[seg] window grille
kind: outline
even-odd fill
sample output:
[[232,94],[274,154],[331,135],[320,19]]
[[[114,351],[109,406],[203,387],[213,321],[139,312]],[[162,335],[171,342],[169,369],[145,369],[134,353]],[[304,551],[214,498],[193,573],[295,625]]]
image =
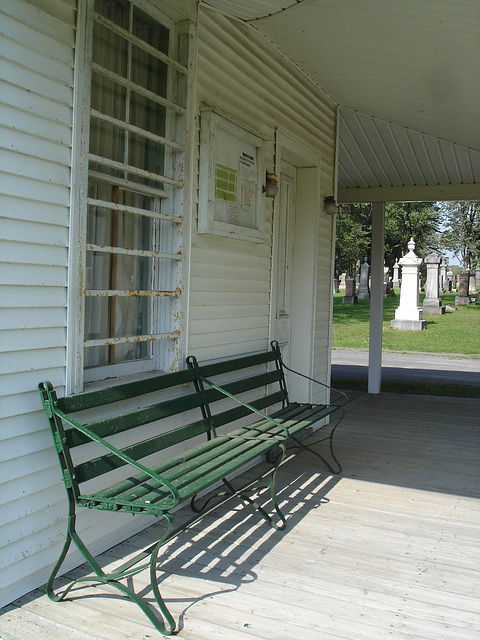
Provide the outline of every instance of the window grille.
[[130,1],[96,0],[93,25],[90,101],[89,108],[88,186],[86,221],[84,291],[84,356],[85,380],[172,367],[181,331],[182,214],[175,209],[176,194],[183,189],[183,175],[178,174],[179,159],[185,152],[184,135],[186,107],[178,97],[186,95],[187,68],[175,59],[174,25],[157,21]]

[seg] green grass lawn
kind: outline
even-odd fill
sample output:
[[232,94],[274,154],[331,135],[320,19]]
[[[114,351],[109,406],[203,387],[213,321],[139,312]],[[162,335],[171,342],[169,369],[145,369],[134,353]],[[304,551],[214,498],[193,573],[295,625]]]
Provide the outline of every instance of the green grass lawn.
[[[459,306],[456,311],[447,311],[441,316],[424,315],[428,327],[421,331],[406,331],[392,328],[390,323],[400,302],[400,291],[396,290],[395,297],[384,298],[383,329],[383,349],[389,351],[408,351],[432,353],[451,353],[480,356],[480,302],[465,307]],[[346,305],[342,302],[344,293],[334,294],[332,346],[337,349],[344,348],[367,349],[369,344],[369,324],[370,300],[359,300],[357,305]],[[455,306],[456,293],[441,294],[442,305]],[[420,295],[420,306],[422,303],[424,294]]]

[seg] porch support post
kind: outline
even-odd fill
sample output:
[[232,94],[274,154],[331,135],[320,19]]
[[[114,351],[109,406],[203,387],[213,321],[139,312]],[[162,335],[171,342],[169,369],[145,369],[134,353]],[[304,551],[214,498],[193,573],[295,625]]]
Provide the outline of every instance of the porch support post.
[[370,316],[369,341],[368,393],[379,394],[381,387],[382,343],[382,333],[384,286],[384,254],[385,202],[372,203],[372,221],[371,266]]

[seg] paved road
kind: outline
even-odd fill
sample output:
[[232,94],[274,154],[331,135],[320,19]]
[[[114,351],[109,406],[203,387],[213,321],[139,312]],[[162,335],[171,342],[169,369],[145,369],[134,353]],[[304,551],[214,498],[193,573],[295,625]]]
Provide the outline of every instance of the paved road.
[[[386,382],[400,382],[404,383],[427,382],[433,384],[451,384],[480,387],[480,358],[458,356],[450,354],[396,353],[384,352],[382,358],[382,380]],[[359,381],[368,380],[368,352],[357,350],[340,350],[334,349],[332,353],[332,381],[344,379],[351,379]]]

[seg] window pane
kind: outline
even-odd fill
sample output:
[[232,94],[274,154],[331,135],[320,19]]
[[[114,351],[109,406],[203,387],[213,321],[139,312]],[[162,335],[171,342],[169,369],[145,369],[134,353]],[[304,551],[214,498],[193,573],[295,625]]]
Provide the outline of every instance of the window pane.
[[108,321],[108,307],[112,299],[105,297],[87,297],[86,302],[87,311],[92,319],[89,328],[89,332],[85,337],[86,340],[105,339],[112,337],[118,337],[140,335],[147,335],[151,333],[150,326],[150,315],[148,309],[148,299],[142,298],[116,298],[116,320],[114,331],[111,332]]
[[132,93],[129,104],[130,112],[129,116],[131,124],[161,136],[165,136],[166,109],[164,106],[136,93]]
[[126,0],[95,0],[95,10],[103,15],[113,22],[127,30],[128,28],[130,9],[130,3]]
[[167,89],[167,80],[168,68],[167,64],[138,47],[134,45],[132,47],[132,79],[135,78],[135,83],[146,89],[162,97],[166,97]]
[[[141,169],[160,175],[164,175],[164,162],[165,146],[153,141],[146,140],[139,136],[131,135],[129,138],[129,160],[128,164]],[[157,185],[158,188],[163,188],[163,183],[132,175],[131,178],[138,182],[139,178],[143,183],[147,183],[153,186]]]
[[104,68],[124,77],[127,77],[128,53],[128,44],[125,39],[99,23],[95,23],[94,28],[94,33],[92,57],[92,61]]
[[[125,148],[125,139],[124,132],[117,127],[92,118],[90,133],[90,142],[89,149],[90,153],[112,160],[120,162],[124,162]],[[96,169],[102,172],[110,175],[117,170],[101,165],[96,165]]]
[[[89,206],[88,211],[87,236],[87,243],[92,244],[119,247],[127,249],[146,250],[152,249],[154,241],[154,222],[152,218],[98,206]],[[90,195],[96,199],[148,209],[149,198],[138,197],[125,199],[126,191],[107,184],[97,183],[95,190],[91,184]]]
[[[85,340],[107,340],[111,338],[129,338],[129,343],[85,348],[85,367],[95,367],[152,357],[152,341],[138,342],[133,338],[158,332],[170,331],[174,329],[172,297],[111,295],[112,292],[149,291],[172,288],[174,267],[170,259],[157,259],[143,255],[125,255],[115,249],[139,252],[160,250],[175,251],[176,233],[168,222],[169,231],[163,233],[164,223],[149,216],[118,210],[113,205],[124,205],[146,211],[161,212],[165,184],[126,170],[108,166],[109,160],[159,175],[165,175],[167,158],[171,168],[171,152],[168,147],[151,138],[148,134],[166,137],[167,107],[142,94],[143,89],[169,101],[169,81],[172,67],[151,52],[96,21],[94,25],[92,61],[101,68],[92,71],[90,107],[94,111],[114,119],[119,123],[106,122],[92,112],[90,120],[89,153],[106,161],[89,161],[88,198],[105,202],[104,206],[89,204],[87,213],[85,290]],[[95,0],[95,10],[109,20],[162,53],[168,55],[170,31],[126,0]],[[106,291],[109,295],[91,296],[94,291]],[[115,79],[115,75],[125,79],[127,86]],[[146,132],[132,131],[134,127]]]
[[168,54],[169,34],[168,28],[160,24],[148,15],[136,7],[133,8],[133,26],[132,31],[134,35],[143,40],[163,53]]
[[[100,297],[87,297],[85,312],[89,319],[88,330],[85,335],[85,340],[93,340],[127,336],[146,335],[151,334],[151,314],[149,298],[114,298]],[[126,360],[150,357],[151,353],[151,342],[130,342],[124,345],[116,345],[112,347],[91,347],[86,350],[86,367],[101,366],[122,362]]]

